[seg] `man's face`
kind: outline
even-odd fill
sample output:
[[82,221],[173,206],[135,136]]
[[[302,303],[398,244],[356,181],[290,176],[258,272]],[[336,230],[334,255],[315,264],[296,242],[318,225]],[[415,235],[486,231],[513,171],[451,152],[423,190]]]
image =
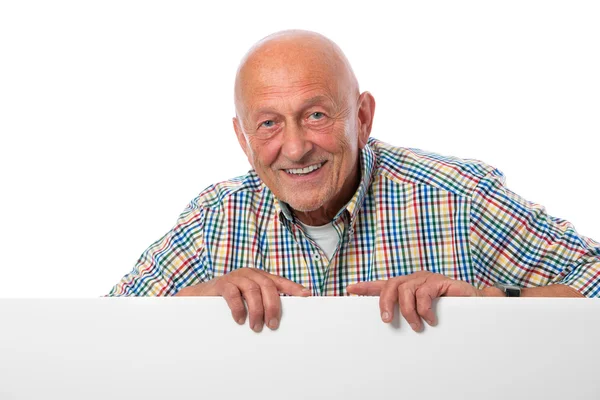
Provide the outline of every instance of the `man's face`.
[[251,164],[261,179],[279,199],[285,202],[297,211],[308,212],[324,207],[341,207],[340,199],[348,200],[356,188],[358,177],[358,152],[366,140],[359,141],[357,106],[359,99],[358,94],[343,86],[333,71],[329,71],[314,63],[281,65],[277,68],[262,68],[244,79],[238,115],[234,122],[239,141]]

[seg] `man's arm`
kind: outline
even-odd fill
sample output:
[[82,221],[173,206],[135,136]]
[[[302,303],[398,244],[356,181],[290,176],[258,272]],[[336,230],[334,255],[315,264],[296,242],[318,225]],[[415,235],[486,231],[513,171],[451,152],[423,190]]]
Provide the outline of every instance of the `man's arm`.
[[437,323],[432,308],[433,299],[443,296],[505,296],[500,289],[493,287],[494,283],[512,284],[522,288],[521,297],[600,297],[600,244],[577,233],[569,222],[549,216],[543,207],[525,200],[504,187],[504,177],[500,171],[494,170],[480,181],[473,194],[471,208],[470,246],[472,263],[476,271],[476,282],[471,283],[454,280],[442,275],[425,271],[381,281],[363,282],[348,286],[347,291],[352,294],[379,296],[381,317],[384,322],[392,322],[395,303],[399,303],[401,312],[416,332],[422,329],[421,317],[431,325]]
[[[532,288],[527,288],[521,289],[521,297],[585,297],[580,292],[569,286],[558,284],[548,286]],[[504,292],[498,288],[494,287],[487,287],[481,291],[484,297],[505,297]]]
[[471,256],[478,280],[474,284],[480,288],[492,286],[496,283],[510,284],[525,288],[536,288],[529,294],[529,289],[524,290],[523,296],[534,295],[549,296],[566,293],[557,288],[541,289],[547,286],[566,285],[587,297],[600,297],[600,244],[587,237],[578,234],[573,225],[567,221],[550,216],[544,207],[526,200],[509,190],[505,185],[505,177],[497,168],[481,179],[472,194],[470,224],[470,244]]
[[211,211],[202,208],[200,199],[194,199],[180,216],[175,227],[148,248],[141,256],[132,272],[124,276],[120,282],[112,288],[108,296],[222,296],[229,306],[233,319],[240,324],[244,324],[248,315],[250,328],[258,332],[262,330],[264,323],[271,329],[277,329],[281,318],[281,308],[280,293],[305,297],[310,295],[310,291],[299,284],[292,281],[255,268],[240,268],[219,277],[213,277],[205,246],[205,220],[212,220],[205,215]]
[[207,269],[203,239],[205,211],[193,201],[180,215],[174,227],[165,235],[147,248],[141,255],[132,271],[124,276],[110,291],[108,296],[168,296],[173,295],[185,287],[211,279]]

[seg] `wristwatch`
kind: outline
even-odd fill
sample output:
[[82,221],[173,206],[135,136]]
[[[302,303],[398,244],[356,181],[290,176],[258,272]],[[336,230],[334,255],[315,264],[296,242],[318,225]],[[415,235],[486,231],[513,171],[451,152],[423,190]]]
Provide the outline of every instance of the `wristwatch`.
[[520,297],[521,293],[521,288],[515,285],[504,284],[500,283],[495,283],[494,286],[495,287],[503,291],[503,292],[506,296],[507,297]]

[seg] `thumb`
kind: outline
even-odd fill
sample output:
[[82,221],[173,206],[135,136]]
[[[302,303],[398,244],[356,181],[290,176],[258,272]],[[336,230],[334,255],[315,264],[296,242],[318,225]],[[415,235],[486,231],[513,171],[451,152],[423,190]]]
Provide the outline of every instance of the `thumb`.
[[387,281],[385,280],[379,280],[377,281],[361,282],[353,284],[347,286],[347,292],[351,294],[363,295],[368,296],[379,296]]

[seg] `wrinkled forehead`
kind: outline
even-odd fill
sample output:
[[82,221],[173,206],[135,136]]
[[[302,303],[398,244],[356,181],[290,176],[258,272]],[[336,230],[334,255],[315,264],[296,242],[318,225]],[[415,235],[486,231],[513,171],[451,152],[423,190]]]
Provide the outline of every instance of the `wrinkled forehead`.
[[340,94],[340,89],[344,87],[339,73],[329,65],[318,59],[307,59],[300,62],[279,62],[275,63],[261,62],[251,68],[247,68],[240,76],[239,85],[239,98],[247,107],[251,107],[252,103],[262,98],[297,96],[305,94],[310,96],[312,91],[321,91],[332,96]]

